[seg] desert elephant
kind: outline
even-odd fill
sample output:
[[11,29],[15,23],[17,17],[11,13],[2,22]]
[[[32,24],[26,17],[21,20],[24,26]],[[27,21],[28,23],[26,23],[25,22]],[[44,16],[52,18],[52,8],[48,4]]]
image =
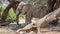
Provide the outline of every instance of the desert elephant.
[[25,27],[26,25],[31,23],[31,19],[34,17],[35,18],[41,18],[45,16],[47,13],[48,15],[47,6],[45,6],[37,4],[35,5],[31,4],[27,4],[23,6],[22,9],[22,11],[20,7],[17,8],[17,11],[19,11],[18,14],[21,10],[22,13],[26,15],[25,18]]
[[[52,7],[50,7],[51,8],[51,10],[49,9],[49,12],[47,6],[41,5],[40,4],[35,4],[34,6],[33,4],[25,4],[18,7],[17,10],[19,14],[18,15],[22,12],[23,13],[27,16],[25,16],[25,23],[27,23],[25,25],[29,24],[29,23],[31,23],[31,20],[34,17],[34,18],[41,18],[44,17],[45,15],[53,11],[53,8],[56,2],[56,0],[53,0],[52,3],[50,2],[50,4],[52,4]],[[18,23],[18,19],[19,17],[17,17],[17,23]],[[49,3],[48,3],[49,4]],[[49,7],[49,6],[48,7]]]

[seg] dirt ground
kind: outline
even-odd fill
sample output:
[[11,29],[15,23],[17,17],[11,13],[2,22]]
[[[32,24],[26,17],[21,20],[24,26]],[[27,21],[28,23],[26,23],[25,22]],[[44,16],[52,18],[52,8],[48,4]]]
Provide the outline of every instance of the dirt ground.
[[[42,31],[41,34],[60,34],[60,24],[56,25],[58,26],[54,26],[50,25],[41,30]],[[15,31],[19,29],[20,27],[17,26],[16,22],[12,23],[7,26],[0,26],[0,33],[2,30],[7,29],[11,29]],[[25,20],[23,19],[19,19],[20,22],[19,23],[21,24],[25,22]],[[34,22],[38,19],[33,19],[32,22]],[[1,30],[2,27],[4,29]],[[8,30],[4,30],[6,31]],[[3,31],[3,32],[4,32],[5,31]]]

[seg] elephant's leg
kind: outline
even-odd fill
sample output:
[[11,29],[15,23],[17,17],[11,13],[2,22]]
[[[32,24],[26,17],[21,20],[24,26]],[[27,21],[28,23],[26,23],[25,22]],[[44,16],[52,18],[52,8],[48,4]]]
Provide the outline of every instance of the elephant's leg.
[[18,26],[19,24],[19,15],[16,15],[16,22]]
[[30,22],[31,24],[31,18],[30,20],[29,16],[26,16],[25,21],[25,23],[29,24]]
[[32,17],[30,13],[30,15],[28,14],[26,14],[25,18],[26,16],[25,21],[25,25],[32,23],[31,22]]
[[20,12],[16,14],[16,22],[18,26],[19,24],[19,15],[22,13]]

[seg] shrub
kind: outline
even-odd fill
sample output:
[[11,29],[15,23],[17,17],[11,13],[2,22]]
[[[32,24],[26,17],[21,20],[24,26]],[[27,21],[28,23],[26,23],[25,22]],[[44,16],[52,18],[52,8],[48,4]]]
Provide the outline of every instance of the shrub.
[[[8,14],[7,19],[14,20],[16,19],[16,17],[14,12],[11,8]],[[2,16],[2,14],[5,9],[4,5],[1,9],[0,7],[0,16]],[[22,14],[19,15],[20,18],[24,18],[24,15]]]

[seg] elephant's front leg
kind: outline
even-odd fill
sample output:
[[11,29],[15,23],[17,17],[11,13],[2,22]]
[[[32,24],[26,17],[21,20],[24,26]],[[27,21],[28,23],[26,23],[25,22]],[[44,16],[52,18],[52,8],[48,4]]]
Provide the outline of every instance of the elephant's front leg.
[[16,22],[18,26],[19,24],[19,15],[16,15]]
[[25,19],[25,25],[27,25],[31,23],[32,16],[30,15],[32,14],[26,14]]
[[19,15],[22,13],[20,12],[18,13],[16,13],[16,22],[18,26],[19,24]]

